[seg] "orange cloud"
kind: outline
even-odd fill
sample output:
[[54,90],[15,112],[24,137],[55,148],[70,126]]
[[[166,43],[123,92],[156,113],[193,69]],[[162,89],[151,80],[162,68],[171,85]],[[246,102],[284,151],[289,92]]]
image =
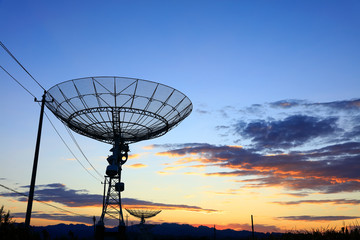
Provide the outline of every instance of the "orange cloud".
[[145,146],[142,148],[146,150],[150,150],[154,149],[154,145],[147,145],[149,146]]
[[182,158],[174,162],[173,164],[176,165],[184,164],[194,162],[198,162],[199,160],[202,161],[198,158],[190,157],[186,157]]
[[167,167],[163,169],[166,171],[174,171],[180,169],[185,168],[185,166],[175,166],[171,167]]
[[360,100],[357,100],[353,102],[352,105],[360,108]]
[[204,173],[190,172],[186,172],[183,174],[188,175],[192,175],[205,176],[205,174]]
[[186,155],[182,153],[170,152],[159,152],[154,155],[161,156],[165,156],[173,158],[174,157],[180,157]]
[[209,166],[204,164],[203,164],[199,164],[197,165],[193,165],[188,167],[195,168],[204,168]]
[[173,210],[188,211],[195,212],[214,213],[219,211],[212,209],[205,209],[198,207],[194,206],[182,205],[170,205],[172,204],[166,205],[167,204],[152,205],[146,206],[148,205],[128,205],[124,204],[124,208],[138,209],[142,209],[169,210]]
[[149,153],[148,152],[145,152],[141,153],[133,154],[129,155],[129,160],[138,159],[147,155],[149,155]]
[[[229,176],[233,177],[234,176],[239,176],[239,173],[237,172],[217,172],[213,173],[206,173],[203,175],[210,176],[219,176],[224,177]],[[237,181],[241,181],[243,180],[239,180]]]
[[130,156],[129,154],[129,159],[136,159],[140,157],[142,155],[140,154],[131,154]]
[[138,163],[136,164],[134,164],[126,166],[126,167],[131,168],[142,168],[147,167],[149,166],[144,164]]
[[308,200],[290,201],[286,201],[280,202],[282,201],[276,202],[272,202],[274,203],[282,205],[289,205],[308,204],[324,204],[326,203],[336,205],[360,205],[360,200],[354,199],[327,199],[323,200]]
[[172,164],[179,165],[184,165],[190,163],[198,163],[198,165],[188,166],[195,168],[209,166],[215,166],[232,171],[207,172],[206,175],[197,173],[189,172],[184,174],[194,174],[206,176],[243,177],[248,178],[240,182],[247,183],[244,187],[250,188],[267,187],[281,187],[288,190],[303,191],[309,189],[324,193],[351,192],[360,190],[360,181],[357,160],[360,153],[360,143],[356,142],[349,142],[332,145],[322,148],[305,151],[301,152],[297,151],[289,152],[279,150],[274,154],[263,154],[257,149],[245,149],[240,146],[219,146],[207,144],[192,144],[192,147],[188,147],[191,144],[182,144],[187,147],[180,148],[160,153],[158,154],[171,157],[173,156],[182,157]]
[[243,146],[237,145],[228,145],[229,147],[234,148],[243,148]]

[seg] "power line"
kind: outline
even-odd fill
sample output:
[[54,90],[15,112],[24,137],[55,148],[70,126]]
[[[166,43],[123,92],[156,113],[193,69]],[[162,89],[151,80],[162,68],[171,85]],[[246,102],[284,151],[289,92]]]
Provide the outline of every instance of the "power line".
[[[66,212],[70,213],[74,215],[80,216],[86,218],[92,218],[92,217],[76,213],[72,211],[64,209],[54,205],[38,199],[34,198],[35,201],[39,202],[54,208],[64,212]],[[5,186],[2,184],[0,184],[0,186],[19,195],[23,196],[28,197],[28,195],[24,193],[19,192],[9,187]]]
[[[55,127],[46,113],[45,114],[46,116],[52,126],[62,141],[74,157],[87,172],[93,177],[97,180],[100,180],[94,176],[86,167],[82,164],[71,150],[59,133]],[[15,57],[5,45],[0,41],[0,44],[5,51],[16,61],[31,78],[46,92],[45,88],[29,73],[26,69]],[[67,127],[67,130],[72,139],[86,160],[94,170],[101,178],[102,176],[94,167],[90,162],[82,150],[74,137]],[[32,96],[36,99],[35,95],[33,94],[26,88],[16,79],[7,71],[0,65],[3,71],[4,71],[15,81]]]
[[67,130],[72,139],[82,154],[86,160],[97,174],[101,177],[103,176],[94,168],[94,167],[90,162],[87,157],[86,157],[84,153],[77,142],[75,138],[68,127],[66,127]]
[[[55,131],[62,141],[64,145],[65,145],[72,155],[83,168],[86,171],[95,179],[96,179],[96,180],[101,182],[101,180],[92,174],[81,162],[76,156],[67,144],[65,140],[62,137],[46,113],[47,112],[44,112],[46,117],[52,126]],[[95,171],[99,174],[96,170]],[[90,165],[92,166],[91,163]],[[102,177],[101,174],[100,176]]]
[[[102,182],[101,181],[101,180],[94,176],[79,160],[75,155],[70,148],[66,143],[64,139],[62,138],[60,134],[57,130],[54,125],[51,121],[47,114],[45,113],[46,116],[52,126],[64,144],[68,149],[74,157],[87,172],[98,181]],[[3,67],[0,64],[0,68],[6,73],[18,84],[35,99],[36,99],[35,95],[33,94],[24,86],[14,77]],[[73,136],[71,135],[72,138],[81,152],[85,158],[89,163],[91,166],[97,173],[100,177],[102,177],[99,173],[93,166],[89,161],[83,152],[80,148]]]
[[[60,138],[71,153],[74,157],[87,172],[93,177],[97,180],[101,182],[101,181],[88,171],[85,167],[78,159],[71,150],[55,127],[46,113],[45,114],[46,116],[52,126]],[[0,65],[0,68],[6,73],[17,83],[26,91],[32,96],[36,99],[35,95],[33,94],[24,86],[14,77],[4,68]],[[75,143],[80,150],[83,155],[87,161],[88,161],[91,166],[97,173],[101,177],[102,177],[99,173],[93,166],[89,161],[83,152],[80,148],[78,144],[74,138],[72,134],[70,134]]]
[[0,68],[6,73],[17,83],[26,91],[32,96],[35,98],[36,98],[34,94],[33,94],[24,86],[16,79],[5,69],[0,65]]
[[23,70],[38,84],[39,88],[40,87],[45,91],[47,90],[31,75],[26,69],[15,57],[5,45],[0,41],[0,44],[3,49],[19,64],[17,65],[20,65]]

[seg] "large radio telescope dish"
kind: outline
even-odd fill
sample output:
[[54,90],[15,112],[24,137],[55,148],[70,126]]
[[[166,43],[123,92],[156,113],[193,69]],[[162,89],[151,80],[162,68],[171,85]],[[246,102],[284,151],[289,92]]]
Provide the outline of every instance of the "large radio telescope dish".
[[[54,86],[46,92],[46,106],[65,124],[74,131],[85,136],[104,142],[112,144],[112,155],[107,158],[109,164],[106,169],[106,174],[104,183],[103,210],[98,224],[99,232],[104,231],[104,221],[105,215],[119,219],[119,232],[124,233],[125,227],[121,202],[121,193],[124,189],[124,184],[121,180],[122,165],[127,161],[129,148],[128,144],[161,136],[177,125],[192,112],[192,104],[188,97],[179,91],[163,84],[145,80],[122,77],[88,77],[65,81]],[[154,216],[160,212],[143,212],[141,218],[143,223],[145,218]]]
[[189,98],[179,91],[166,85],[150,81],[138,79],[122,77],[89,77],[65,81],[54,86],[47,91],[47,99],[53,99],[53,101],[47,101],[46,106],[62,121],[70,128],[78,133],[97,140],[108,143],[114,143],[115,139],[119,139],[125,143],[132,143],[158,137],[164,134],[174,127],[191,113],[192,109],[192,104]]

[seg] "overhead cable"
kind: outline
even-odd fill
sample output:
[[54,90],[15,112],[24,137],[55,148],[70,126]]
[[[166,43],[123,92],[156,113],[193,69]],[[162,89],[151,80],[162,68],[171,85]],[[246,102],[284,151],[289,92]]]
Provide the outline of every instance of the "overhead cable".
[[[76,156],[67,144],[65,140],[62,137],[46,113],[47,112],[44,112],[46,117],[52,126],[55,131],[72,155],[76,160],[83,168],[86,171],[95,179],[96,179],[96,180],[101,182],[101,180],[92,174],[81,162]],[[96,172],[99,174],[97,171]]]
[[0,65],[0,68],[6,73],[17,83],[26,91],[32,96],[35,98],[36,98],[34,94],[33,94],[24,86],[16,79],[5,69]]
[[11,56],[24,71],[36,82],[39,87],[40,87],[45,91],[47,90],[31,75],[26,69],[15,57],[5,45],[0,41],[0,44],[3,49]]
[[74,142],[78,148],[79,150],[82,154],[86,160],[97,174],[101,177],[102,177],[102,176],[90,162],[80,147],[72,133],[68,127],[66,125],[66,128],[69,134]]
[[[93,218],[87,215],[84,215],[76,213],[72,211],[68,210],[62,208],[46,202],[38,199],[34,198],[35,201],[39,202],[54,208],[64,212],[70,213],[74,215],[80,216],[86,218]],[[2,184],[0,184],[0,186],[19,195],[23,196],[28,197],[28,195],[24,193],[19,192],[13,189]]]
[[[60,134],[55,127],[46,113],[47,112],[44,112],[47,118],[54,129],[64,144],[66,146],[73,156],[79,163],[90,175],[96,179],[96,180],[101,182],[101,180],[93,175],[79,160],[72,151],[61,136]],[[36,99],[35,95],[33,94],[23,85],[14,77],[3,67],[0,64],[0,68],[7,74],[19,85],[35,99]],[[82,151],[81,151],[87,161],[90,163]],[[99,174],[98,171],[94,170],[98,173],[96,174]],[[77,143],[75,144],[79,147]],[[90,165],[94,168],[91,164]],[[102,177],[101,174],[100,177]]]
[[[5,45],[0,41],[0,45],[23,69],[45,92],[47,90],[29,73],[26,69],[15,57]],[[97,178],[92,174],[90,172],[78,159],[66,143],[57,130],[45,112],[46,116],[52,126],[60,138],[71,153],[74,157],[87,172],[93,177],[97,180],[100,180]],[[69,133],[71,137],[82,154],[86,160],[99,176],[102,177],[102,176],[94,167],[90,162],[78,144],[76,140],[70,131]],[[32,96],[36,99],[35,95],[33,94],[26,88],[16,79],[5,69],[0,65],[1,69],[5,72],[15,81],[25,90]]]

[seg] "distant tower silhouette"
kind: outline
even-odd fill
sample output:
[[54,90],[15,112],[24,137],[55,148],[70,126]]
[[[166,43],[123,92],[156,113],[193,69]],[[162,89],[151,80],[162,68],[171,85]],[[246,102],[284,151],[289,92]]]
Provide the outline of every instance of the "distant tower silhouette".
[[216,240],[216,228],[214,223],[214,240]]

